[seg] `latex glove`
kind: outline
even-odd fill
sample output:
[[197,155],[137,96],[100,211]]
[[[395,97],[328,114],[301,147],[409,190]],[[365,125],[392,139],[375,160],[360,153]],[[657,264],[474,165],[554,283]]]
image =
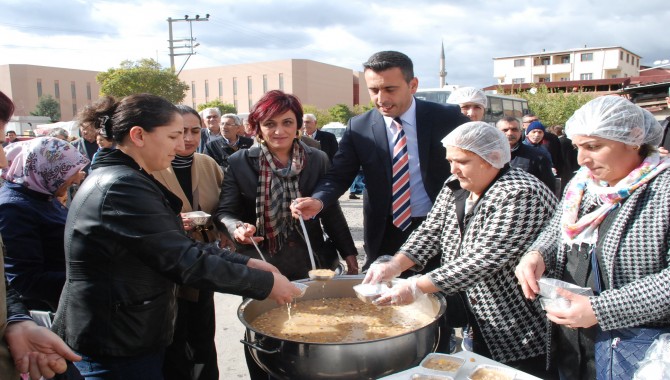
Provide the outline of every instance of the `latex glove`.
[[363,281],[363,284],[369,283],[376,284],[383,282],[389,282],[400,275],[402,271],[400,264],[394,261],[392,256],[384,255],[386,256],[381,256],[374,262],[370,266]]
[[417,286],[417,282],[420,276],[414,276],[405,281],[401,281],[395,284],[388,290],[383,293],[380,297],[373,301],[374,305],[381,306],[408,305],[413,303],[418,299],[424,295],[423,291]]
[[570,306],[566,309],[561,309],[550,307],[546,307],[547,317],[553,322],[560,325],[564,325],[570,328],[587,328],[593,326],[598,322],[592,307],[589,297],[575,294],[567,290],[558,288],[557,291],[558,295],[566,299],[570,302]]

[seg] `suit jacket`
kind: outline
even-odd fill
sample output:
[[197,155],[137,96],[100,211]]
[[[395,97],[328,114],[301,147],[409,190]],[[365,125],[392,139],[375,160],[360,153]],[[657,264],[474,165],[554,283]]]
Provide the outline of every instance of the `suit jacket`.
[[331,162],[334,156],[338,149],[338,144],[335,134],[325,131],[317,130],[314,135],[314,139],[320,142],[322,151],[326,152]]
[[[382,242],[387,219],[391,215],[392,183],[392,167],[385,122],[378,110],[373,109],[350,120],[340,143],[331,168],[320,182],[312,196],[322,201],[326,207],[334,203],[349,187],[361,167],[365,176],[366,187],[364,193],[364,240],[368,259],[377,257]],[[461,114],[459,107],[434,103],[415,99],[416,109],[417,136],[419,147],[419,157],[422,181],[429,198],[434,202],[444,182],[450,174],[450,167],[446,158],[446,150],[440,141],[459,125],[469,121],[467,117]]]
[[228,166],[228,157],[232,154],[241,149],[247,149],[254,145],[253,139],[241,136],[239,136],[237,145],[234,147],[229,145],[225,140],[221,139],[212,140],[206,144],[205,153],[212,158],[225,170]]

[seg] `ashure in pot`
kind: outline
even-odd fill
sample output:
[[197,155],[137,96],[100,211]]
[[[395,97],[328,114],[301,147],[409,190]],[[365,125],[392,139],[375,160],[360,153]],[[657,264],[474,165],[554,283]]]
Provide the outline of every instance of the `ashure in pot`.
[[[260,366],[277,378],[288,379],[374,379],[418,365],[422,358],[434,350],[439,339],[438,321],[446,309],[446,302],[441,294],[429,295],[429,305],[434,317],[432,322],[413,331],[392,337],[349,343],[310,343],[268,336],[263,334],[252,327],[251,322],[267,311],[279,307],[272,301],[245,300],[238,309],[238,317],[246,328],[245,340],[241,342],[249,347],[252,356]],[[361,283],[363,276],[339,276],[327,282],[302,281],[310,286],[301,300],[314,300],[324,298],[356,297],[353,286]]]

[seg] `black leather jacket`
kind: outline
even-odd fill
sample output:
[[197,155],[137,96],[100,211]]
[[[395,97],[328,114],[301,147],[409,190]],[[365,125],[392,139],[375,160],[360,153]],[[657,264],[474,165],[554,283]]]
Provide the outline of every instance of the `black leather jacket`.
[[[256,225],[256,200],[259,177],[259,156],[262,150],[257,145],[248,149],[239,151],[229,157],[229,166],[224,179],[215,221],[220,227],[221,231],[227,231],[232,235],[238,221]],[[324,243],[321,222],[342,257],[358,254],[344,215],[338,202],[331,205],[327,207],[314,219],[305,221],[312,247],[316,251],[320,249]],[[325,173],[329,165],[329,159],[325,153],[317,149],[309,147],[301,142],[306,152],[305,164],[299,179],[299,189],[302,197],[307,197],[311,195],[318,181]],[[254,256],[255,251],[252,245],[238,246],[240,252]],[[279,263],[275,263],[280,271],[291,279],[300,278],[299,275],[290,276]],[[303,247],[307,247],[302,239],[297,239],[296,243]],[[300,226],[296,220],[295,229],[301,232]]]
[[143,170],[128,156],[117,150],[98,157],[90,175],[79,189],[72,203],[65,228],[65,244],[67,276],[54,323],[54,331],[76,351],[89,356],[135,356],[157,351],[172,341],[176,311],[175,300],[175,284],[184,284],[197,288],[229,293],[260,299],[267,298],[273,286],[272,273],[252,269],[246,266],[247,257],[191,240],[185,235],[179,214],[182,202]]

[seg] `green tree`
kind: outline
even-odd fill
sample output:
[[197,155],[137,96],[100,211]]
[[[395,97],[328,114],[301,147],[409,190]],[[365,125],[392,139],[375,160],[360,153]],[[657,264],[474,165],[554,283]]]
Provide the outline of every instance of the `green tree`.
[[316,106],[310,105],[303,105],[303,113],[306,114],[311,113],[309,114],[314,114],[317,120],[317,128],[320,128],[325,125],[333,121],[335,121],[332,117],[327,110],[318,109]]
[[145,58],[137,61],[126,60],[121,63],[119,68],[110,68],[108,71],[99,73],[96,78],[97,82],[101,85],[101,94],[105,95],[109,95],[119,98],[138,93],[148,93],[161,96],[174,103],[179,103],[185,98],[186,92],[189,88],[187,84],[179,80],[177,75],[167,68],[162,68],[160,64],[154,60]]
[[225,103],[218,99],[216,99],[205,103],[197,105],[197,111],[199,112],[207,108],[218,108],[222,115],[230,113],[237,114],[237,111],[234,105],[229,103]]
[[351,117],[355,116],[355,113],[345,104],[337,104],[329,109],[328,111],[334,121],[337,121],[346,124]]
[[541,85],[532,92],[522,92],[517,95],[527,100],[530,110],[537,115],[544,125],[548,127],[554,125],[565,125],[565,123],[574,113],[578,109],[583,105],[594,98],[594,95],[584,92],[578,92],[566,93],[562,91],[556,92],[551,92],[545,85]]
[[48,116],[54,123],[59,121],[61,117],[60,104],[57,100],[50,95],[45,95],[40,97],[37,104],[34,112],[29,112],[33,116]]

